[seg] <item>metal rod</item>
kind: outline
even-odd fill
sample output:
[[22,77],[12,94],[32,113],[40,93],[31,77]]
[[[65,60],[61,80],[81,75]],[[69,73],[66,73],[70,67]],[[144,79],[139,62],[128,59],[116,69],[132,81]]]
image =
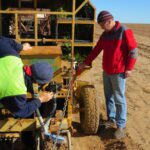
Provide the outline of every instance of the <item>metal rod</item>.
[[44,126],[44,122],[43,118],[40,113],[39,109],[36,110],[37,117],[43,130],[42,132],[46,133],[46,127]]
[[18,14],[15,14],[15,26],[16,38],[17,42],[19,40],[18,29]]
[[[45,42],[67,42],[71,43],[71,40],[63,39],[44,39]],[[19,41],[34,42],[36,40],[34,39],[24,39],[18,38]],[[44,40],[42,39],[37,39],[38,42],[42,42]]]
[[89,0],[84,0],[86,1],[82,2],[82,4],[76,9],[75,14],[77,14],[82,8]]
[[59,15],[72,15],[72,12],[54,12],[42,11],[38,11],[32,10],[32,13],[31,13],[31,9],[30,11],[26,10],[0,10],[0,13],[4,14],[45,14]]
[[[94,37],[96,30],[96,24],[95,26],[96,23],[96,11],[94,11],[94,20],[95,24],[94,22],[93,27],[94,25],[93,30],[93,41],[92,42],[94,43]],[[94,46],[94,44],[92,45]]]
[[[2,34],[2,15],[0,13],[0,34]],[[0,1],[0,11],[2,9],[1,0]]]
[[61,133],[64,134],[62,133],[67,133],[68,142],[68,146],[69,146],[68,150],[72,150],[71,143],[71,134],[69,130],[62,130]]
[[[72,49],[71,54],[72,52],[71,59],[71,76],[73,79],[74,73],[74,66],[73,68],[74,64],[74,60],[75,58],[74,53],[74,49],[75,35],[75,12],[76,4],[76,0],[73,0],[73,2],[72,6],[73,6],[72,10],[73,14],[72,19]],[[71,83],[71,88],[70,86],[71,90],[71,98],[68,102],[68,105],[72,106],[71,107],[68,107],[68,111],[71,112],[72,111],[72,107],[73,96],[73,83]],[[71,117],[73,115],[70,113],[69,112],[70,116],[67,117]]]
[[37,5],[37,0],[34,0],[34,8],[36,11]]
[[38,40],[37,42],[38,36],[38,23],[37,14],[35,14],[34,17],[34,23],[35,37],[35,46],[39,45],[38,44]]

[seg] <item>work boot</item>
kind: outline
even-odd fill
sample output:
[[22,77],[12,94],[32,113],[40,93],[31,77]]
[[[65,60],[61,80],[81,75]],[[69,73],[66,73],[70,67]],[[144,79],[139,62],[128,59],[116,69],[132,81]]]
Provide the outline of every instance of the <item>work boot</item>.
[[117,139],[121,139],[125,137],[126,133],[125,128],[117,128],[117,129],[114,134],[115,138]]
[[116,122],[114,120],[110,119],[106,121],[101,124],[102,125],[106,126],[104,127],[107,128],[115,128],[116,126]]

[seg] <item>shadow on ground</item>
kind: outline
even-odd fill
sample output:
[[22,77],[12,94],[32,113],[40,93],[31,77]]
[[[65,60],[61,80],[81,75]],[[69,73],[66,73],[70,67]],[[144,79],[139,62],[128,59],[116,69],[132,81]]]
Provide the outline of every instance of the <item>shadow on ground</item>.
[[100,126],[97,135],[98,133],[98,135],[104,144],[105,150],[127,150],[127,147],[125,142],[124,139],[120,140],[115,139],[114,136],[115,128],[105,128],[105,126]]
[[[127,146],[124,140],[125,139],[121,140],[118,140],[114,139],[114,135],[113,137],[115,130],[115,128],[105,128],[105,126],[100,126],[98,132],[97,131],[97,136],[99,137],[102,142],[104,149],[105,150],[127,150]],[[76,131],[73,135],[73,137],[84,137],[86,136],[82,131],[80,124],[81,123],[74,122],[73,124],[73,128],[74,127]]]

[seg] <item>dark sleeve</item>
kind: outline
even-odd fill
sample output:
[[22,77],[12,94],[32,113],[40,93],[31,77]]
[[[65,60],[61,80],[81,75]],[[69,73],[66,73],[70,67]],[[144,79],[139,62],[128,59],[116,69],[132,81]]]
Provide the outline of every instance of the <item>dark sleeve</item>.
[[98,56],[102,49],[102,36],[101,36],[96,45],[87,57],[85,61],[83,63],[87,65],[90,65],[94,59]]
[[8,41],[13,48],[15,50],[19,53],[23,48],[23,46],[14,40],[10,38],[9,37]]
[[27,117],[31,115],[35,112],[35,110],[41,106],[41,103],[39,99],[37,98],[35,98],[29,101],[27,101],[26,96],[27,95],[22,95],[18,96],[3,98],[1,101],[1,102],[14,116],[15,117],[19,117],[23,118]]

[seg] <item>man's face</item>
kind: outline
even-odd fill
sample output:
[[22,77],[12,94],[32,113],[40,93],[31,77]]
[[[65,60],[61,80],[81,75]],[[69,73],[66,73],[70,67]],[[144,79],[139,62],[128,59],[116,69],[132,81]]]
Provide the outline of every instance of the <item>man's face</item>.
[[106,31],[110,31],[111,29],[111,20],[107,20],[109,21],[101,22],[99,23],[100,27]]

